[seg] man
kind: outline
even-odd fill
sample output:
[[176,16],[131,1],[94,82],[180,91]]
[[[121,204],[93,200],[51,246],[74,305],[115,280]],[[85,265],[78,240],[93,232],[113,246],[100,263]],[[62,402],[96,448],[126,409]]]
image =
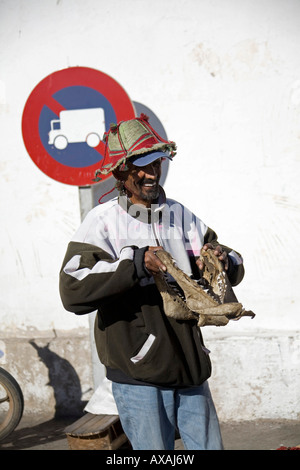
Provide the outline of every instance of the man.
[[159,184],[162,160],[166,158],[172,159],[176,149],[175,143],[164,140],[151,127],[146,116],[141,117],[112,126],[106,137],[108,157],[103,173],[111,171],[117,180],[120,196],[92,209],[69,244],[60,275],[60,294],[66,309],[77,314],[84,314],[97,310],[95,329],[95,339],[100,361],[106,366],[107,378],[111,380],[113,393],[123,428],[134,449],[169,450],[174,448],[174,436],[177,428],[186,449],[223,449],[218,420],[207,382],[211,374],[209,352],[204,345],[201,332],[195,320],[185,321],[167,317],[163,309],[162,299],[154,281],[153,274],[165,272],[166,268],[156,255],[157,250],[164,249],[172,255],[178,267],[190,276],[198,278],[203,267],[199,260],[201,246],[214,248],[216,254],[223,263],[233,286],[243,279],[244,270],[241,256],[229,248],[218,243],[216,234],[184,206],[176,201],[167,198]]

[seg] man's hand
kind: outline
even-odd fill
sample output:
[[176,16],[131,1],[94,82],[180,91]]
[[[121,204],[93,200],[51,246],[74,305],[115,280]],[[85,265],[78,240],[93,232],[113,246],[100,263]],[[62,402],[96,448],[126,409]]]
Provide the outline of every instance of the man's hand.
[[[223,250],[221,246],[219,245],[214,248],[212,244],[210,243],[208,243],[203,246],[204,251],[205,250],[210,249],[214,249],[214,253],[223,264],[225,270],[228,270],[229,264],[227,252]],[[204,265],[202,261],[199,258],[196,263],[199,269],[202,270],[204,269]]]
[[152,274],[156,274],[162,271],[166,271],[166,267],[159,259],[156,255],[155,252],[159,250],[163,250],[164,249],[160,246],[150,246],[146,252],[145,251],[144,263],[147,270]]

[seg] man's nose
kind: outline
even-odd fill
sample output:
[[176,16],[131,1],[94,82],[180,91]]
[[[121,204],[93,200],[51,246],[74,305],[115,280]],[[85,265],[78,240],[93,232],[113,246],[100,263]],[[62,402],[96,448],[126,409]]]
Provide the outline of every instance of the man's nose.
[[153,163],[149,163],[148,165],[144,167],[144,173],[150,176],[157,176],[159,172],[159,167]]

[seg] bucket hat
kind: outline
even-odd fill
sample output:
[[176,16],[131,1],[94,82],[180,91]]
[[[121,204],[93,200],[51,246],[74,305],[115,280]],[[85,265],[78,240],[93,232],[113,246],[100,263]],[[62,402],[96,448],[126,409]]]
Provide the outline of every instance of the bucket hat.
[[[175,142],[163,139],[150,125],[148,116],[141,114],[140,118],[136,118],[126,121],[122,121],[117,124],[111,124],[109,131],[104,134],[105,150],[104,162],[105,164],[102,168],[96,171],[96,175],[100,173],[103,174],[108,174],[121,165],[126,163],[127,159],[132,159],[133,163],[138,166],[144,166],[161,157],[165,157],[172,159],[176,153],[176,146]],[[143,158],[135,158],[138,156]]]

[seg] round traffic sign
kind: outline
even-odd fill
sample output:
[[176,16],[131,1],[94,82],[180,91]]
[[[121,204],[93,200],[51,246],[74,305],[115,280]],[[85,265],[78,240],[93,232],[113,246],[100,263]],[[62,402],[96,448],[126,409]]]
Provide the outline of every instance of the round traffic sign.
[[[103,140],[103,134],[108,130],[111,123],[134,118],[135,114],[134,106],[124,89],[111,77],[97,70],[84,67],[71,67],[53,73],[46,77],[34,88],[25,105],[22,118],[22,133],[25,146],[30,157],[40,170],[52,178],[63,183],[79,186],[85,186],[94,184],[95,171],[105,165],[105,146]],[[103,175],[103,180],[111,175]]]

